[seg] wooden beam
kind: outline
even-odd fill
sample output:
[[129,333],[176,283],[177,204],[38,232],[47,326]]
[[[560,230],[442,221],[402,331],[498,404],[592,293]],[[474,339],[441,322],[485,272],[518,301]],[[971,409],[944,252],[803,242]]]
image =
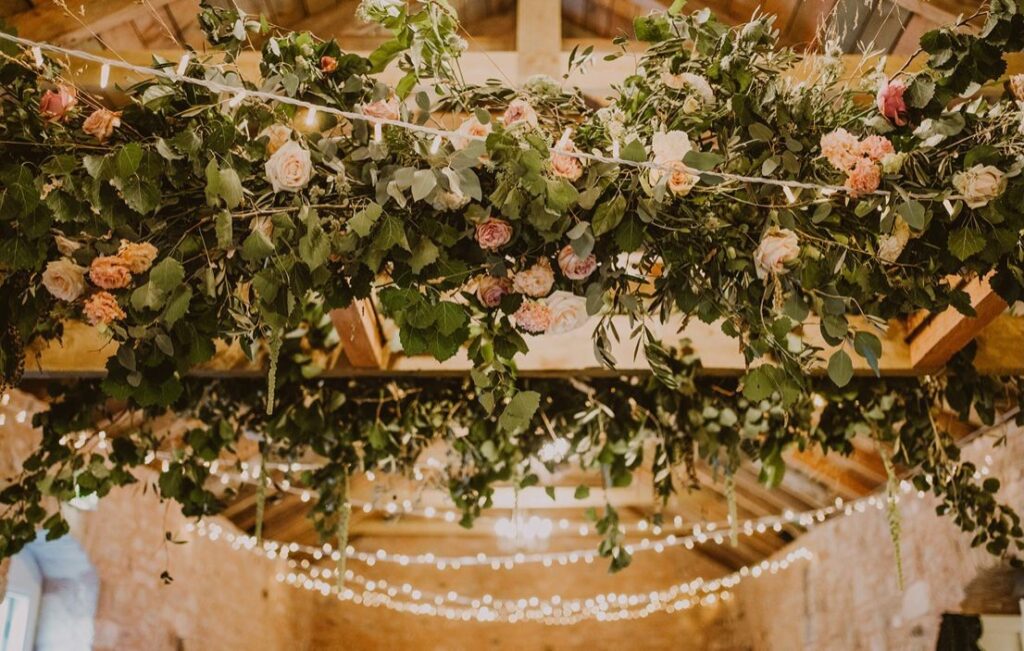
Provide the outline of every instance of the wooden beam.
[[94,34],[118,27],[138,17],[148,16],[173,0],[148,0],[144,4],[134,0],[93,0],[85,3],[69,3],[69,9],[76,9],[74,17],[57,2],[40,3],[31,10],[13,15],[7,21],[21,35],[34,40],[56,43],[75,43],[92,38]]
[[816,450],[808,450],[802,451],[794,449],[783,454],[786,462],[803,473],[811,476],[831,487],[844,499],[854,499],[865,496],[873,492],[876,486],[869,483],[852,473],[831,463],[830,459]]
[[331,312],[331,318],[341,340],[343,352],[351,365],[356,368],[366,368],[381,369],[386,368],[389,350],[382,339],[376,311],[371,300],[363,299],[354,302],[346,308],[336,309]]
[[961,16],[965,17],[974,13],[982,3],[972,0],[895,0],[895,4],[913,13],[921,16],[936,24],[936,26],[950,26],[956,23]]
[[910,341],[910,357],[913,368],[923,370],[937,370],[948,362],[950,358],[970,342],[990,323],[1007,309],[1007,304],[991,287],[987,279],[976,278],[962,285],[961,289],[969,295],[971,304],[978,316],[968,317],[952,307],[926,320],[920,328],[912,334]]
[[562,43],[561,3],[553,0],[518,0],[516,14],[516,47],[519,58],[519,78],[521,82],[530,74],[545,74],[554,77],[563,72],[560,68]]

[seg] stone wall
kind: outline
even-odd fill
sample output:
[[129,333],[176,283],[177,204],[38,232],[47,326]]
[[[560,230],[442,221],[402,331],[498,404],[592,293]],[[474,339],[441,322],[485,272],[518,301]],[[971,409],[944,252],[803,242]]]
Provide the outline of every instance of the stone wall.
[[[998,563],[982,549],[970,549],[970,539],[949,520],[935,515],[935,499],[910,497],[901,501],[902,526],[901,547],[906,585],[902,592],[897,585],[895,558],[884,511],[871,510],[824,524],[793,543],[808,548],[817,558],[810,564],[739,586],[737,593],[742,627],[749,630],[754,649],[778,651],[841,649],[845,651],[934,650],[942,613],[975,609],[962,607],[967,586]],[[1019,512],[1024,512],[1024,433],[1012,425],[998,429],[966,446],[963,458],[990,466],[992,475],[1002,480],[1001,498]],[[1005,434],[1007,445],[993,448],[993,442]],[[1007,602],[1015,596],[1006,594]]]

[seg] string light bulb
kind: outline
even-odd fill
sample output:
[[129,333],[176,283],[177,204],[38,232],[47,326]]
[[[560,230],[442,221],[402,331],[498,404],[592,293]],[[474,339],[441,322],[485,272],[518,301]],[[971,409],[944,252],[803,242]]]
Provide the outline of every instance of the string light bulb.
[[100,72],[99,85],[101,89],[105,89],[109,83],[110,69],[109,64],[102,64]]
[[37,46],[33,46],[31,50],[36,66],[43,67],[45,62],[42,53],[41,48]]
[[440,149],[442,143],[442,139],[441,135],[436,135],[432,142],[429,150],[431,155],[436,155]]
[[176,75],[180,77],[184,76],[187,70],[188,65],[190,61],[190,54],[187,52],[185,52],[179,61],[178,65],[176,69]]
[[307,109],[305,120],[305,124],[310,127],[314,126],[316,120],[317,112],[315,107],[311,106]]
[[382,124],[379,122],[374,122],[374,133],[373,138],[374,142],[380,143],[383,138]]

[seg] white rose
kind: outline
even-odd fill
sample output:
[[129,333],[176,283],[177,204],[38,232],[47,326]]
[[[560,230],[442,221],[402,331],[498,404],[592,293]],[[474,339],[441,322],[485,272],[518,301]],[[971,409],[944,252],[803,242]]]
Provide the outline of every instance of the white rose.
[[[653,163],[664,165],[681,162],[685,156],[692,148],[688,135],[682,131],[670,131],[668,132],[658,132],[653,135],[651,148],[653,155]],[[665,169],[653,168],[649,170],[649,180],[652,185],[656,185],[665,173]]]
[[85,269],[66,258],[55,261],[50,261],[42,275],[42,283],[49,293],[61,300],[68,302],[74,302],[86,290]]
[[552,293],[545,301],[551,313],[551,322],[546,332],[550,334],[560,334],[570,332],[583,326],[588,320],[589,316],[586,309],[586,299],[569,292],[560,290]]
[[796,234],[790,230],[771,227],[764,235],[754,254],[755,267],[758,278],[763,279],[770,275],[781,275],[787,273],[787,264],[797,259],[800,252],[799,240]]
[[908,224],[902,219],[897,216],[891,234],[880,236],[878,246],[877,255],[883,262],[892,263],[896,261],[902,253],[906,245],[910,238],[910,229]]
[[1004,173],[994,166],[986,165],[976,165],[953,176],[953,186],[963,197],[968,206],[972,208],[978,208],[985,205],[1002,194],[1006,187],[1006,179]]
[[297,192],[306,186],[310,179],[312,170],[312,164],[309,152],[296,141],[289,141],[277,150],[266,163],[265,168],[267,179],[272,185],[275,192],[285,191],[292,192]]

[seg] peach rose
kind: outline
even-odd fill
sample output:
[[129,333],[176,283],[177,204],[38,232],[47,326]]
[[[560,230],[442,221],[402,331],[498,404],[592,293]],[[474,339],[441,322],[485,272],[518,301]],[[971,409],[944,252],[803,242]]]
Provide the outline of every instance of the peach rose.
[[544,297],[550,293],[554,283],[554,275],[550,263],[547,258],[540,258],[536,263],[527,269],[516,272],[513,278],[513,289],[517,292],[535,298]]
[[122,259],[133,274],[138,274],[146,272],[152,265],[157,256],[158,252],[157,248],[148,242],[134,243],[122,239],[117,256]]
[[545,301],[551,315],[550,324],[546,331],[549,334],[560,334],[572,331],[581,327],[588,321],[589,317],[587,313],[585,298],[566,291],[556,291],[549,297]]
[[460,135],[469,137],[453,137],[451,140],[453,147],[457,150],[462,150],[469,146],[475,138],[485,138],[492,132],[493,126],[491,123],[483,124],[474,115],[461,123],[457,130]]
[[83,123],[82,128],[85,133],[94,137],[102,144],[112,135],[114,129],[120,126],[121,122],[120,118],[121,112],[114,112],[104,108],[100,108],[93,112]]
[[523,330],[530,333],[537,334],[547,331],[551,324],[552,316],[550,308],[545,304],[539,301],[525,300],[513,316],[516,325]]
[[[692,145],[687,134],[682,131],[675,130],[673,131],[655,133],[652,138],[651,148],[653,156],[651,161],[657,165],[677,167],[673,163],[681,163],[688,152],[692,150]],[[649,180],[652,185],[656,185],[665,174],[665,170],[660,167],[654,167],[649,170]]]
[[327,55],[323,55],[320,60],[320,68],[323,73],[328,74],[335,72],[337,69],[337,58]]
[[904,97],[906,86],[903,81],[895,80],[891,81],[883,77],[876,98],[877,109],[888,120],[899,127],[907,124],[907,107]]
[[47,90],[40,100],[39,110],[42,116],[52,121],[62,121],[67,114],[77,103],[77,91],[74,87],[61,84],[54,90]]
[[852,197],[857,197],[869,194],[878,189],[881,179],[881,171],[878,165],[866,158],[861,158],[849,172],[846,180],[845,185]]
[[575,181],[579,179],[583,171],[582,161],[578,158],[567,154],[578,151],[571,140],[567,140],[563,143],[560,143],[552,150],[550,162],[550,166],[552,173],[556,176],[564,178],[570,181]]
[[491,251],[495,251],[502,247],[510,241],[513,233],[512,226],[507,222],[502,220],[489,217],[476,226],[475,235],[477,242],[482,249]]
[[887,156],[895,153],[894,147],[890,141],[883,136],[876,135],[872,135],[865,138],[859,144],[859,151],[861,155],[870,158],[873,162],[878,162]]
[[1006,187],[1007,183],[1005,175],[1002,171],[992,165],[976,165],[955,175],[952,182],[954,187],[963,197],[968,206],[972,208],[982,207],[1002,194]]
[[43,285],[51,295],[65,302],[72,302],[78,299],[86,289],[85,274],[85,269],[65,257],[59,260],[48,262],[41,279]]
[[118,256],[101,256],[94,258],[90,266],[89,276],[91,281],[100,288],[109,290],[123,288],[131,284],[132,276],[127,262]]
[[490,308],[497,307],[500,303],[502,298],[510,292],[512,288],[512,283],[507,277],[496,277],[488,275],[483,275],[477,278],[477,286],[476,293],[478,298],[483,305]]
[[362,114],[368,117],[395,120],[400,119],[400,112],[399,103],[397,97],[392,97],[387,100],[380,100],[362,105],[360,109]]
[[267,152],[272,155],[278,151],[282,147],[291,139],[292,130],[287,126],[280,124],[274,124],[267,127],[259,133],[259,137],[268,137]]
[[861,156],[861,145],[857,138],[842,127],[820,137],[820,144],[823,155],[835,169],[847,172],[853,168]]
[[506,128],[519,124],[525,124],[536,129],[540,123],[536,112],[533,108],[526,100],[520,99],[516,99],[510,102],[503,115],[503,122]]
[[305,149],[296,141],[288,141],[269,158],[265,165],[265,173],[275,192],[285,191],[290,192],[297,192],[306,186],[311,178],[312,164],[309,151]]
[[754,254],[755,268],[758,278],[763,279],[770,275],[781,275],[788,272],[787,266],[798,258],[800,251],[799,239],[795,233],[788,229],[781,229],[777,227],[772,227],[765,233]]
[[587,278],[595,271],[597,264],[596,257],[592,254],[582,259],[577,256],[573,250],[572,245],[570,244],[563,247],[557,257],[559,267],[565,277],[572,280],[582,280]]
[[685,165],[679,161],[673,161],[668,164],[671,170],[667,183],[667,187],[673,195],[680,196],[686,196],[696,184],[699,179],[698,175],[690,173]]
[[115,321],[124,319],[126,315],[113,295],[105,291],[101,291],[94,294],[86,300],[83,307],[83,311],[89,323],[95,326],[101,325],[109,325]]

